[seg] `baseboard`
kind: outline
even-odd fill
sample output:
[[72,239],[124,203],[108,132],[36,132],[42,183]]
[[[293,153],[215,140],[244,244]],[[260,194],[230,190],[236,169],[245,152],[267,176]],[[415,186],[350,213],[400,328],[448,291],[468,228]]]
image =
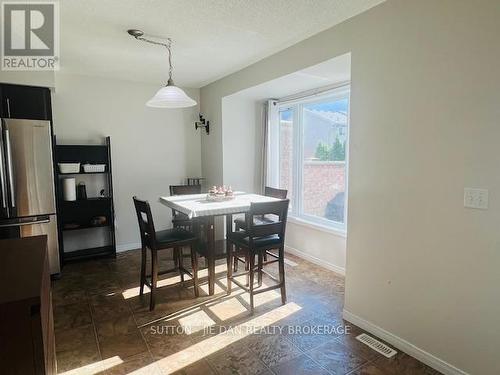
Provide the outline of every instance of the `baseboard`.
[[357,326],[385,341],[392,345],[398,349],[417,359],[423,363],[446,375],[469,375],[467,372],[463,371],[444,361],[403,339],[366,320],[344,309],[343,314],[344,319]]
[[141,248],[141,243],[130,243],[126,244],[116,245],[116,251],[117,253],[121,252],[125,252],[125,251],[137,249]]
[[336,265],[306,253],[302,251],[289,246],[285,246],[285,251],[293,255],[297,256],[317,265],[332,271],[341,275],[345,277],[345,268]]

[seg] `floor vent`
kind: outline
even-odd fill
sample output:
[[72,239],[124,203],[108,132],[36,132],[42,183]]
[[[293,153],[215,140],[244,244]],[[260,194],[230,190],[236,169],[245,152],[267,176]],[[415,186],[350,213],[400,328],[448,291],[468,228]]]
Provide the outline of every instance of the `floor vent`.
[[388,346],[374,338],[364,333],[357,336],[356,339],[361,342],[365,344],[374,350],[385,356],[385,357],[390,358],[394,356],[397,352]]

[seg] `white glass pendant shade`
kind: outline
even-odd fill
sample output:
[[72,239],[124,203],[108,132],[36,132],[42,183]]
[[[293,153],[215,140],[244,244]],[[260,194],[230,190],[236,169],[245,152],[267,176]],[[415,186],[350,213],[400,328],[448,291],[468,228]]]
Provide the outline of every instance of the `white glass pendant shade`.
[[161,108],[182,108],[194,106],[198,103],[189,97],[182,89],[170,84],[162,88],[145,104],[150,107]]
[[194,106],[198,103],[189,97],[183,90],[175,86],[172,79],[173,68],[172,65],[172,53],[171,48],[172,40],[168,37],[165,42],[146,38],[143,31],[135,29],[131,29],[126,32],[136,39],[142,41],[155,45],[165,46],[168,51],[169,78],[166,86],[159,89],[155,95],[145,105],[149,107],[162,108],[182,108]]

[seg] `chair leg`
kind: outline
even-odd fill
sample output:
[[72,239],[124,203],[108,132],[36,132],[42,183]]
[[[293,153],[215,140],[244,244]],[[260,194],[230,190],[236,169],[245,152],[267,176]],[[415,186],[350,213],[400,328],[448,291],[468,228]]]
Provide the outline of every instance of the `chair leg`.
[[178,247],[173,250],[177,253],[177,258],[178,262],[176,266],[178,269],[181,281],[181,283],[184,283],[185,281],[184,273],[182,269],[183,269],[183,249],[182,247]]
[[237,259],[234,257],[233,250],[233,245],[232,243],[228,243],[228,247],[226,252],[227,254],[227,295],[231,294],[232,288],[232,278],[233,270],[232,266],[233,262],[233,257],[236,263]]
[[[247,253],[245,253],[245,271],[249,271],[249,264],[250,255]],[[250,276],[249,278],[249,273],[247,273],[246,282],[246,286],[249,286],[249,282]]]
[[255,261],[255,257],[253,253],[251,253],[249,258],[249,285],[250,303],[251,315],[255,314],[254,313],[254,295],[253,291],[254,283],[254,277]]
[[258,285],[259,287],[262,285],[263,271],[262,273],[263,263],[263,255],[264,254],[260,253],[258,255]]
[[143,247],[141,249],[141,266],[140,285],[140,295],[142,296],[144,291],[144,287],[146,280],[146,249],[147,248]]
[[279,248],[279,278],[281,286],[281,296],[282,304],[286,304],[286,296],[285,275],[284,254],[284,248],[283,246]]
[[238,270],[238,266],[239,260],[238,262],[238,257],[236,257],[238,256],[234,257],[234,272],[237,272]]
[[178,266],[178,253],[177,248],[173,248],[173,256],[174,268],[177,268]]
[[199,297],[198,273],[198,261],[197,254],[196,250],[193,245],[190,245],[191,260],[192,272],[193,276],[194,292],[195,297]]
[[151,281],[151,285],[150,306],[150,311],[153,311],[155,307],[155,298],[156,290],[158,275],[158,258],[157,251],[155,250],[151,250],[152,258],[151,262],[152,264]]

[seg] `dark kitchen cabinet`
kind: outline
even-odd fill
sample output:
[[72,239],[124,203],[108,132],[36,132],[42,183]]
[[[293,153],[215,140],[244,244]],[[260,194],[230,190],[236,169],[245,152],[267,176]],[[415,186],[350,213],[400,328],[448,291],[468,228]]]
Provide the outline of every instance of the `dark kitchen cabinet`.
[[2,258],[0,265],[0,374],[18,375],[56,375],[55,341],[50,282],[50,275],[47,251],[47,236],[35,236],[26,238],[0,240],[0,247]]
[[52,120],[51,101],[50,89],[43,87],[28,86],[7,84],[0,84],[0,117],[5,118],[30,119],[43,120]]

